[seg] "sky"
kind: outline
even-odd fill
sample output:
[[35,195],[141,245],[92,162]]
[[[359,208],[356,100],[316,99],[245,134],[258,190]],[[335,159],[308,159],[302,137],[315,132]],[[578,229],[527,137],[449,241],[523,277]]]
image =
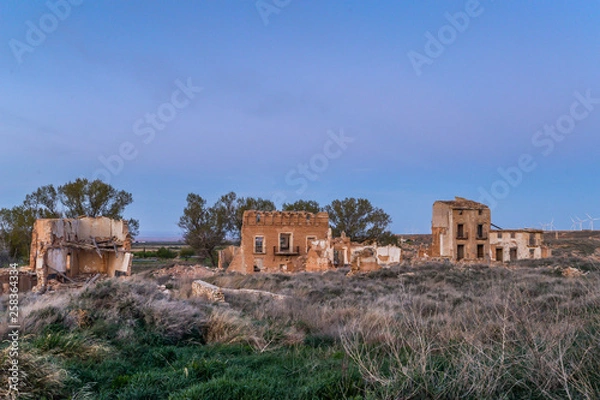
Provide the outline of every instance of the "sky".
[[304,199],[325,204],[348,197],[365,197],[392,216],[391,230],[397,233],[430,233],[432,202],[461,196],[486,203],[492,208],[492,222],[504,228],[538,227],[553,220],[555,229],[571,229],[573,218],[600,217],[598,155],[600,140],[600,1],[406,1],[310,1],[290,0],[154,1],[150,0],[110,1],[72,0],[29,1],[8,0],[0,2],[0,208],[20,204],[27,194],[46,184],[60,185],[78,178],[101,179],[134,195],[124,216],[140,220],[140,238],[181,236],[177,223],[185,207],[187,193],[197,193],[211,203],[227,192],[273,200],[278,204]]

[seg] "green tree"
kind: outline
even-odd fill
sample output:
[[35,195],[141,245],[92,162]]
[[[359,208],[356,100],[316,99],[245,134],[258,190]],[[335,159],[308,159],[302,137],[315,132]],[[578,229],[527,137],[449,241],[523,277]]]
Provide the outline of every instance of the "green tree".
[[[9,254],[22,259],[28,255],[32,229],[37,218],[50,218],[88,216],[92,217],[103,216],[115,219],[123,219],[122,215],[125,207],[133,201],[131,194],[122,190],[118,190],[100,180],[90,181],[80,178],[56,188],[52,185],[43,186],[26,196],[22,204],[9,209],[5,208],[0,210],[0,243]],[[133,218],[128,221],[131,236],[135,237],[139,231],[139,222]]]
[[58,192],[54,186],[50,184],[51,185],[42,186],[32,193],[27,195],[24,201],[23,206],[35,214],[37,218],[57,218],[61,216],[61,212],[59,210],[59,199]]
[[37,217],[36,213],[32,210],[23,205],[17,206],[10,209],[4,208],[0,210],[0,242],[2,242],[2,246],[8,253],[11,259],[20,260],[24,260],[29,255],[29,251],[31,240],[31,235],[33,226]]
[[238,200],[237,196],[235,192],[230,192],[220,197],[218,201],[214,204],[215,211],[219,212],[226,220],[225,223],[225,228],[228,235],[235,236],[238,230],[237,225],[237,218]]
[[244,211],[248,210],[269,211],[276,211],[276,206],[272,201],[261,198],[245,197],[238,198],[234,192],[230,192],[221,197],[214,205],[215,210],[224,218],[226,219],[225,228],[228,235],[239,240],[240,237]]
[[32,193],[27,195],[22,205],[11,208],[6,208],[0,209],[0,245],[13,259],[22,260],[28,257],[31,240],[31,232],[36,219],[41,218],[55,218],[60,216],[58,209],[58,197],[56,189],[52,185],[48,185],[39,188]]
[[139,220],[131,218],[131,219],[126,220],[128,227],[129,234],[133,240],[134,239],[139,235]]
[[377,243],[382,246],[391,245],[399,246],[400,242],[398,236],[387,229],[386,231],[381,234],[377,239]]
[[115,219],[123,219],[122,213],[126,207],[133,202],[132,195],[124,190],[118,190],[110,185],[98,180],[90,181],[84,178],[79,178],[74,181],[61,186],[58,189],[60,200],[64,207],[64,215],[68,218],[75,218],[81,216],[96,217],[103,216]]
[[187,204],[179,221],[178,225],[184,232],[184,239],[187,245],[193,248],[200,257],[204,259],[208,258],[213,266],[217,266],[218,259],[215,249],[224,242],[226,236],[229,223],[228,217],[221,208],[216,205],[212,207],[208,207],[205,199],[195,193],[190,193],[187,197]]
[[322,211],[322,209],[319,204],[319,203],[313,200],[307,200],[309,201],[302,200],[298,200],[293,203],[284,203],[282,207],[282,211],[304,211],[313,213],[317,213]]
[[[131,193],[121,190],[117,190],[112,186],[99,180],[90,181],[84,178],[79,178],[74,181],[61,186],[57,189],[58,197],[64,208],[64,216],[68,218],[75,218],[80,216],[97,217],[102,216],[118,220],[123,219],[123,213],[126,207],[134,201]],[[127,220],[130,235],[134,239],[139,233],[139,221],[134,219]]]
[[347,198],[343,200],[334,200],[331,204],[324,207],[324,209],[329,215],[330,225],[334,236],[339,236],[343,231],[352,241],[361,242],[374,242],[387,237],[391,234],[386,230],[391,221],[391,217],[381,209],[373,206],[368,199],[360,198]]

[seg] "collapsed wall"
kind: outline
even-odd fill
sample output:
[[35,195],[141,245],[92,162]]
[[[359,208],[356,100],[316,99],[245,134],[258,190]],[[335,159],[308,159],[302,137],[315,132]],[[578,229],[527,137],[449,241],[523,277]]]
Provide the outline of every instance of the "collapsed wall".
[[35,222],[33,229],[30,256],[30,269],[37,273],[37,290],[46,290],[49,276],[55,274],[67,280],[72,280],[80,275],[95,274],[105,274],[111,277],[119,273],[130,275],[132,262],[131,243],[127,223],[122,220],[115,220],[105,217],[82,217],[75,219],[40,219]]

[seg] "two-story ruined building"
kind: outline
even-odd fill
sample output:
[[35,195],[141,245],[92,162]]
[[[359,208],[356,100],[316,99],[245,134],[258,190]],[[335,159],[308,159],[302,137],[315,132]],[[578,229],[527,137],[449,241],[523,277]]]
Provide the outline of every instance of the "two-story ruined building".
[[293,272],[301,269],[306,259],[313,242],[328,241],[329,223],[328,213],[323,212],[316,214],[305,212],[290,212],[274,211],[270,212],[250,210],[243,213],[243,223],[241,233],[241,245],[236,251],[228,268],[229,271],[237,271],[243,273],[266,272]]
[[453,201],[436,201],[433,205],[432,228],[432,240],[431,257],[449,258],[454,261],[467,260],[489,260],[490,249],[489,238],[489,233],[491,225],[491,211],[486,205],[462,198],[456,197]]
[[532,229],[510,230],[492,229],[491,214],[489,207],[480,203],[456,196],[455,200],[447,201],[437,201],[433,204],[431,257],[448,259],[452,261],[493,261],[506,262],[524,259],[536,259],[548,257],[552,254],[549,248],[543,245],[543,231]]

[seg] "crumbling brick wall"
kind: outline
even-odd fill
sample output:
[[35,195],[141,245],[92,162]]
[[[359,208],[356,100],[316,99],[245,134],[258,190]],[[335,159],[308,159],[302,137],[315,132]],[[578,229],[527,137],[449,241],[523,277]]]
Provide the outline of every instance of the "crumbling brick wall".
[[323,212],[319,213],[275,211],[271,212],[248,210],[243,214],[243,224],[241,232],[241,243],[239,251],[233,259],[227,270],[250,274],[257,272],[297,272],[299,258],[307,256],[312,240],[328,240],[329,222],[328,214]]
[[35,222],[33,229],[30,256],[30,269],[36,272],[38,280],[37,288],[43,291],[46,287],[49,275],[55,274],[65,279],[71,279],[84,274],[105,274],[109,276],[115,276],[117,272],[130,275],[132,258],[131,250],[131,243],[127,223],[104,217],[83,217],[75,219],[40,219]]

